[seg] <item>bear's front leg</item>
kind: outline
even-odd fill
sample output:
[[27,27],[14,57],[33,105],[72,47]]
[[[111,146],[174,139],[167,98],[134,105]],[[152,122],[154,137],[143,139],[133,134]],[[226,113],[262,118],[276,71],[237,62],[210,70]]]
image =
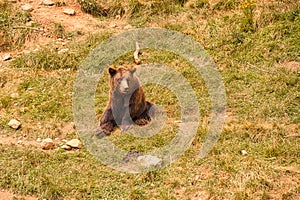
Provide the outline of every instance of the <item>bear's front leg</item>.
[[122,131],[127,131],[130,127],[131,123],[130,122],[131,118],[130,115],[128,116],[124,116],[122,119],[121,125],[119,126]]
[[132,123],[132,121],[129,110],[129,106],[126,106],[125,108],[125,112],[124,112],[120,126],[119,126],[122,131],[127,131],[130,127],[130,126]]
[[112,110],[111,108],[107,108],[104,113],[102,118],[101,119],[100,123],[100,127],[97,131],[96,136],[100,138],[101,138],[107,135],[110,135],[112,131],[113,131],[116,126],[116,123],[113,117]]
[[149,124],[150,121],[155,117],[155,113],[157,109],[155,105],[149,102],[146,102],[146,108],[144,112],[139,116],[136,118],[135,118],[134,122],[136,125],[143,126]]

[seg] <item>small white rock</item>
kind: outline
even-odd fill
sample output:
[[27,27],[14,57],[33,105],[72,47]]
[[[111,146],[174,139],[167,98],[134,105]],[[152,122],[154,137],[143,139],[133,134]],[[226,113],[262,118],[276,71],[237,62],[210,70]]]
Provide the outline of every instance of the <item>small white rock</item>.
[[15,99],[19,97],[19,93],[18,92],[14,92],[16,93],[12,93],[11,96],[10,94],[11,98]]
[[7,53],[8,54],[4,54],[4,56],[2,58],[3,61],[6,61],[11,59],[11,54]]
[[75,15],[75,10],[70,8],[67,8],[63,10],[63,13],[69,15]]
[[45,150],[48,150],[56,148],[55,147],[55,145],[52,139],[51,138],[47,138],[43,140],[41,144],[41,148]]
[[21,123],[17,120],[15,119],[13,119],[9,121],[8,126],[9,126],[14,129],[18,129],[21,125]]
[[57,52],[58,54],[62,54],[69,51],[69,49],[67,48],[63,48],[65,49],[62,49]]
[[73,148],[78,148],[78,149],[82,148],[82,142],[81,144],[80,140],[76,139],[73,139],[69,141],[65,144]]
[[62,145],[61,148],[67,150],[71,150],[73,148],[70,146],[66,145]]
[[133,28],[133,26],[129,24],[123,27],[125,28],[123,29],[128,30]]
[[41,138],[37,138],[37,140],[35,140],[39,143],[43,141],[42,140]]
[[241,150],[241,154],[244,156],[246,156],[248,154],[246,150]]
[[18,139],[17,144],[21,145],[19,144],[22,144],[22,140],[19,140]]
[[29,4],[25,4],[21,6],[21,9],[24,11],[28,11],[29,12],[33,11],[33,7]]
[[160,164],[161,164],[162,160],[162,159],[155,156],[149,155],[142,155],[144,156],[139,156],[137,159],[137,161],[141,163],[144,166],[148,167],[152,166],[156,166]]
[[54,1],[48,0],[43,0],[42,3],[44,5],[48,6],[52,6],[56,3]]
[[113,23],[114,24],[110,24],[110,28],[116,28],[117,26],[117,24]]

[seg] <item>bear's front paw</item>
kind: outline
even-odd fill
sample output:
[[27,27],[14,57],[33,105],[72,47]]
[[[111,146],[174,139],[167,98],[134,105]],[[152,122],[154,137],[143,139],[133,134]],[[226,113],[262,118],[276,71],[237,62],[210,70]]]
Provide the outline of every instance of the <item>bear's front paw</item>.
[[134,121],[136,125],[141,126],[143,126],[149,124],[150,120],[149,118],[149,120],[145,119],[136,119],[138,120]]
[[110,134],[105,133],[105,131],[103,129],[99,128],[96,130],[95,136],[99,139],[101,139],[109,135]]
[[121,131],[127,131],[130,127],[130,125],[121,125],[120,127]]

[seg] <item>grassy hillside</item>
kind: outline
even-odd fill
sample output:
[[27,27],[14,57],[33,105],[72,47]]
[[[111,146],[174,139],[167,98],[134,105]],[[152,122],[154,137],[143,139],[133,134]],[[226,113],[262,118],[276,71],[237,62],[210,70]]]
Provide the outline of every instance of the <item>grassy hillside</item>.
[[[97,17],[101,21],[113,21],[116,17],[135,27],[162,27],[178,31],[190,36],[204,47],[214,60],[225,84],[227,99],[227,118],[222,134],[218,142],[208,156],[200,160],[196,159],[209,125],[210,107],[209,95],[203,80],[189,63],[177,55],[163,51],[142,50],[142,63],[162,63],[175,69],[187,79],[195,91],[200,105],[201,118],[197,134],[191,146],[180,159],[167,167],[156,171],[134,175],[116,171],[103,165],[92,156],[85,148],[74,151],[54,150],[44,151],[33,145],[0,144],[0,189],[9,190],[21,195],[32,195],[40,199],[243,199],[300,199],[300,193],[300,17],[300,5],[298,0],[270,1],[202,0],[172,1],[106,1],[81,0],[77,2],[83,10]],[[98,33],[85,34],[84,39],[77,40],[78,33],[68,33],[62,26],[54,25],[53,37],[70,37],[72,41],[65,45],[69,50],[62,54],[50,44],[36,51],[21,54],[0,68],[0,140],[7,137],[29,141],[48,137],[59,140],[79,137],[74,129],[68,127],[73,124],[72,101],[73,85],[77,71],[81,63],[95,46],[108,37],[119,32],[104,28]],[[145,86],[145,92],[148,99],[165,107],[168,117],[165,128],[151,139],[141,139],[126,135],[117,130],[110,138],[116,145],[130,151],[146,152],[164,146],[173,138],[177,128],[176,119],[180,118],[179,107],[173,92],[158,86]],[[1,51],[21,51],[24,46],[23,37],[37,37],[33,29],[13,29],[31,17],[9,2],[0,2],[0,43]],[[108,99],[108,77],[102,77],[98,85],[96,97],[96,113],[100,118]],[[22,124],[21,129],[15,130],[7,125],[11,118],[17,118]],[[118,59],[114,66],[131,64],[131,54]],[[245,156],[241,155],[241,149],[249,153]],[[32,28],[40,27],[37,23]],[[56,6],[62,6],[57,1]]]

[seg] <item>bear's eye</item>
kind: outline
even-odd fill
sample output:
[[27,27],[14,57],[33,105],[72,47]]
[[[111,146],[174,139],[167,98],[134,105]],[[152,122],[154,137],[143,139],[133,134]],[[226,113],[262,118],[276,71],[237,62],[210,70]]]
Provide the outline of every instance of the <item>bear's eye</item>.
[[119,83],[121,83],[122,79],[123,78],[118,78],[117,81]]

